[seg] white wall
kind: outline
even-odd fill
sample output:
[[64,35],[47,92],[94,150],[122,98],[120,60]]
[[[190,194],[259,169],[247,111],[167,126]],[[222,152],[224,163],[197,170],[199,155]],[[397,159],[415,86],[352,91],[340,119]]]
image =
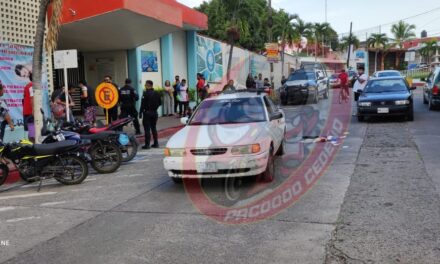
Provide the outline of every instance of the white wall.
[[162,71],[161,66],[162,68],[161,61],[161,52],[160,39],[156,40],[141,46],[140,49],[144,51],[154,51],[157,53],[158,71],[159,72],[142,72],[142,85],[144,86],[146,81],[149,80],[153,81],[154,85],[154,87],[162,87]]
[[114,82],[119,86],[123,86],[125,80],[128,76],[127,59],[127,53],[124,49],[124,51],[97,52],[88,53],[84,53],[85,65],[85,72],[86,80],[92,88],[96,88],[103,80],[105,75],[109,75],[112,76]]
[[[188,79],[190,78],[186,75],[188,74],[187,67],[187,52],[186,47],[187,49],[186,40],[186,35],[185,31],[179,31],[172,34],[173,42],[173,69],[174,75],[178,75],[183,79]],[[173,79],[169,81],[173,82]]]

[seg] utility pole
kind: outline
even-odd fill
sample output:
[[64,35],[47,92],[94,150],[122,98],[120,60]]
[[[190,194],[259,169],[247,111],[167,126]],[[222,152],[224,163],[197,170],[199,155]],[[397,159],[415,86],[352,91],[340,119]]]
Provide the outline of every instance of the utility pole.
[[[269,0],[268,3],[268,17],[269,21],[268,26],[269,26],[268,30],[269,38],[269,43],[272,43],[273,39],[272,32],[273,22],[272,9],[271,4],[271,0]],[[270,69],[271,75],[270,73],[271,86],[274,87],[274,85],[273,81],[274,77],[273,73],[274,71],[274,66],[272,61],[270,64]]]
[[349,42],[348,49],[347,65],[347,69],[349,68],[350,58],[351,53],[352,39],[352,21],[350,24]]
[[327,0],[325,0],[325,22],[327,23],[328,22],[327,15],[327,9],[328,11],[327,6]]

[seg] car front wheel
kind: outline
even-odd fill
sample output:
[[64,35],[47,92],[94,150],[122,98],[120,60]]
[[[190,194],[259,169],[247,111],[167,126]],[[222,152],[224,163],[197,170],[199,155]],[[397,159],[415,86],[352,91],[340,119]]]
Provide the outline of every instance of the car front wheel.
[[365,120],[364,116],[359,115],[357,116],[358,122],[363,122]]
[[433,104],[431,98],[428,102],[428,107],[430,111],[435,110],[435,108]]
[[182,178],[172,177],[171,176],[172,181],[176,184],[180,184],[184,181],[183,180]]
[[266,168],[262,175],[262,180],[266,182],[271,182],[274,180],[275,174],[275,168],[274,151],[273,147],[272,145],[269,154],[269,156]]

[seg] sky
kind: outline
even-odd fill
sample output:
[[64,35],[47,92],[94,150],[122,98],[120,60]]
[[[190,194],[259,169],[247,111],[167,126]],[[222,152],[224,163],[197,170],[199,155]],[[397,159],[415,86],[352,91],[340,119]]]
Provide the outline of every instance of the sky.
[[[368,34],[381,32],[386,33],[391,37],[390,29],[392,23],[404,18],[406,23],[416,24],[416,34],[420,38],[420,32],[425,29],[428,33],[428,36],[440,36],[440,1],[436,0],[371,0],[365,1],[355,0],[273,0],[272,5],[277,9],[283,9],[291,13],[297,14],[303,19],[308,22],[325,22],[325,2],[327,1],[327,15],[328,21],[339,34],[348,34],[350,27],[350,22],[353,22],[353,30],[360,40],[364,40]],[[200,5],[204,0],[177,0],[187,6],[194,7]]]

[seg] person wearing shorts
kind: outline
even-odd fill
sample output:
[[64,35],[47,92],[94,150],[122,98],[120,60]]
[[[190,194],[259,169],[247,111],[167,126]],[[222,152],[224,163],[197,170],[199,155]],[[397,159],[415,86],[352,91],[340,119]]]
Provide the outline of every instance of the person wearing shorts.
[[344,92],[345,96],[343,97],[346,103],[347,102],[348,102],[349,89],[348,80],[348,75],[345,70],[346,69],[342,69],[340,75],[339,73],[338,77],[340,81],[341,92]]

